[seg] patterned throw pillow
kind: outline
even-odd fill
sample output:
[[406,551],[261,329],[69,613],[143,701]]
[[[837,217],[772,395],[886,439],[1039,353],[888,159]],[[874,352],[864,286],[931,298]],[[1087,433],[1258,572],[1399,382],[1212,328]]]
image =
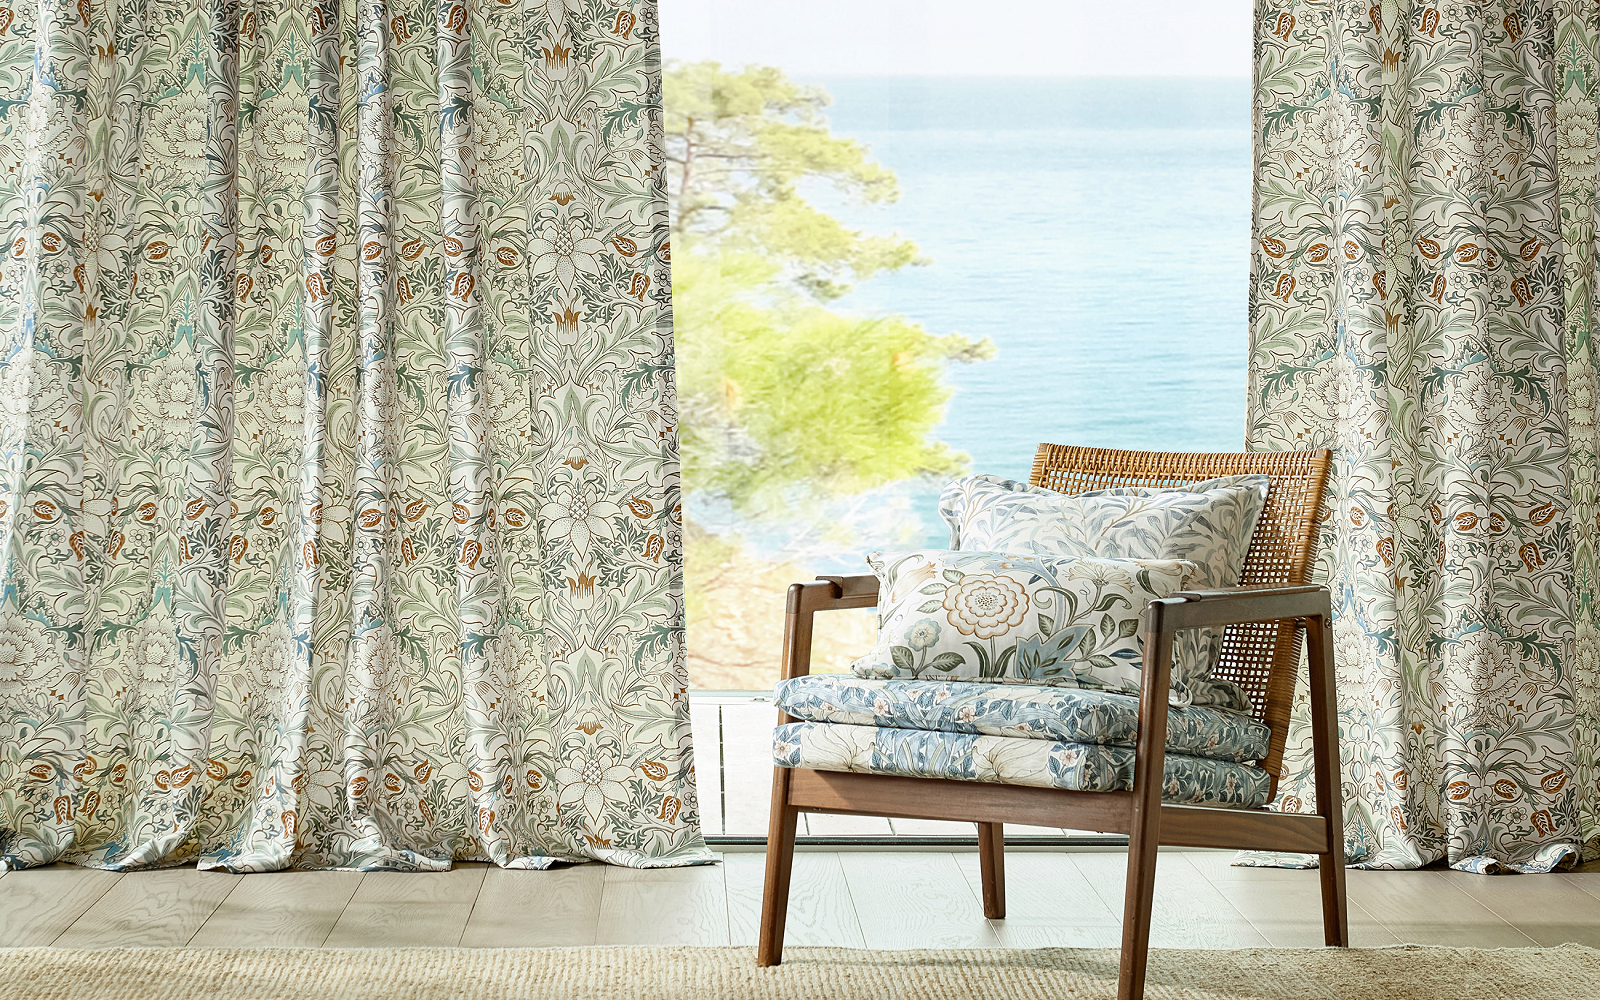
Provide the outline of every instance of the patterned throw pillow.
[[1055,558],[987,552],[923,551],[870,554],[869,561],[880,580],[880,633],[875,649],[851,665],[857,677],[973,680],[1086,687],[1128,693],[1138,693],[1142,650],[1142,613],[1150,601],[1184,588],[1195,566],[1182,560],[1122,560],[1098,558]]
[[[1265,504],[1269,480],[1262,474],[1226,477],[1175,488],[1127,487],[1070,495],[992,476],[976,475],[953,481],[942,494],[940,510],[952,529],[952,549],[1033,553],[1048,557],[1087,556],[1146,559],[1184,559],[1197,566],[1188,586],[1199,588],[1236,586],[1254,530]],[[1247,711],[1248,699],[1235,685],[1210,677],[1220,648],[1222,628],[1179,632],[1173,674],[1174,702]]]

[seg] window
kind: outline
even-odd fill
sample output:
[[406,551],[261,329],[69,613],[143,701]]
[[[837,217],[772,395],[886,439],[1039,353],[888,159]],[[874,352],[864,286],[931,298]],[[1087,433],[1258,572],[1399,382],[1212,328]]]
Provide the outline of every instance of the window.
[[[1025,478],[1039,441],[1138,448],[1238,450],[1244,435],[1250,201],[1250,5],[1155,2],[1131,8],[1066,0],[1009,0],[982,8],[939,0],[822,0],[805,5],[725,0],[661,0],[684,458],[689,681],[698,692],[767,692],[776,678],[785,586],[821,573],[866,573],[866,551],[946,545],[936,501],[943,482],[968,470]],[[814,670],[842,670],[873,641],[870,611],[821,616]],[[717,710],[721,746],[764,739],[771,712],[751,712],[757,736],[745,735],[736,709]],[[710,748],[709,707],[740,703],[731,696],[697,702],[702,756]]]

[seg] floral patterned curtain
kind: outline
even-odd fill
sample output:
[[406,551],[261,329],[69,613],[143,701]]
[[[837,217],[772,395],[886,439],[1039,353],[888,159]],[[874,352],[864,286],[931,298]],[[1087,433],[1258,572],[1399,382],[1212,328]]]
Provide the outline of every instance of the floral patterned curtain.
[[[1593,854],[1600,823],[1596,760],[1600,635],[1596,628],[1595,168],[1599,5],[1593,0],[1405,3],[1260,1],[1256,33],[1254,262],[1251,295],[1251,445],[1257,449],[1334,448],[1329,518],[1322,532],[1322,572],[1334,591],[1349,853],[1368,867],[1418,867],[1442,858],[1460,869],[1544,871]],[[1309,732],[1302,723],[1292,734],[1283,805],[1293,810],[1310,800]]]
[[191,862],[245,872],[292,866],[435,869],[466,858],[523,868],[592,857],[640,867],[709,860],[698,830],[682,662],[680,521],[654,0],[453,0],[76,2],[18,5],[0,13],[0,202],[6,246],[0,272],[3,599],[0,603],[0,859],[14,867],[68,860],[109,869]]

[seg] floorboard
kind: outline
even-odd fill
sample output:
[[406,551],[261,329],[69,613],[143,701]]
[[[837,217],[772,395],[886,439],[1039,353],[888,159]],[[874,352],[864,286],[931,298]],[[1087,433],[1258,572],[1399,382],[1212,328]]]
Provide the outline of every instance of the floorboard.
[[[831,946],[861,948],[866,946],[839,855],[831,853],[799,852],[795,856],[785,935],[786,944],[798,946]],[[724,856],[725,877],[731,944],[755,946],[758,939],[766,857],[764,853],[731,853]]]
[[451,947],[459,945],[485,878],[487,865],[463,863],[445,872],[366,872],[358,888],[329,934],[325,944],[330,947],[392,947],[433,945]]
[[488,869],[460,943],[468,947],[527,947],[590,946],[596,944],[606,867],[597,863],[543,871]]
[[[1364,910],[1404,943],[1488,947],[1525,947],[1533,945],[1535,940],[1444,878],[1441,871],[1370,871],[1352,870],[1346,873],[1350,902]],[[1546,889],[1556,889],[1563,880],[1553,879]]]
[[[1163,852],[1158,855],[1151,924],[1151,946],[1171,948],[1243,948],[1268,946],[1268,941],[1181,852]],[[1108,909],[1122,920],[1128,855],[1124,852],[1068,854],[1083,873]]]
[[118,873],[59,864],[40,868],[8,872],[0,882],[0,946],[13,947],[46,946],[54,944],[64,931],[109,891],[122,876]]
[[73,948],[148,947],[185,947],[244,876],[218,871],[199,871],[192,866],[125,873],[54,941],[55,946]]
[[[539,871],[512,871],[466,863],[444,873],[287,872],[244,876],[177,868],[119,874],[62,865],[0,874],[0,945],[84,947],[269,946],[283,947],[508,946],[580,946],[610,944],[752,945],[757,935],[765,861],[763,852],[729,852],[721,865],[641,870],[590,864]],[[985,920],[975,852],[860,851],[797,853],[788,922],[788,944],[883,948],[1118,946],[1126,852],[1012,850],[1007,852],[1007,919]],[[1573,942],[1600,947],[1600,864],[1563,874],[1484,876],[1441,870],[1348,873],[1352,943],[1368,947],[1410,943],[1470,947],[1523,947]],[[1315,947],[1322,942],[1317,872],[1231,867],[1231,852],[1163,852],[1158,863],[1152,941],[1155,947]]]
[[[1007,947],[1116,947],[1120,940],[1120,920],[1104,902],[1068,853],[1009,852],[1005,857],[1007,918],[990,922],[1001,944]],[[954,855],[973,893],[981,899],[981,875],[976,852]]]
[[613,867],[606,870],[596,944],[675,945],[726,945],[730,943],[724,867],[717,865],[670,869],[630,869]]
[[980,899],[972,890],[952,853],[853,852],[839,855],[867,948],[952,948],[997,947],[1001,942],[984,916]]
[[244,875],[188,943],[198,947],[320,947],[326,940],[365,876],[359,872],[290,871]]

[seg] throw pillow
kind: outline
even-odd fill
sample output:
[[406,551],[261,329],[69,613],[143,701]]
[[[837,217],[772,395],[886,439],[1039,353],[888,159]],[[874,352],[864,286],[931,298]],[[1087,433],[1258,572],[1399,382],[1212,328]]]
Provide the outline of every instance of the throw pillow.
[[988,681],[1075,686],[1138,694],[1142,661],[1142,613],[1150,601],[1183,589],[1196,567],[1184,560],[1128,560],[1097,558],[1056,558],[988,552],[924,550],[870,555],[869,562],[880,580],[880,633],[875,649],[851,665],[855,676],[876,679],[903,678]]
[[[1189,585],[1197,589],[1237,585],[1252,535],[1266,502],[1269,479],[1260,475],[1224,477],[1177,488],[1126,487],[1069,495],[993,476],[975,475],[951,482],[941,497],[941,512],[952,529],[952,549],[1035,553],[1052,557],[1077,556],[1188,560],[1197,566]],[[1235,685],[1210,676],[1220,648],[1222,628],[1182,632],[1177,636],[1173,683],[1175,701],[1235,710],[1248,710],[1248,700]]]

